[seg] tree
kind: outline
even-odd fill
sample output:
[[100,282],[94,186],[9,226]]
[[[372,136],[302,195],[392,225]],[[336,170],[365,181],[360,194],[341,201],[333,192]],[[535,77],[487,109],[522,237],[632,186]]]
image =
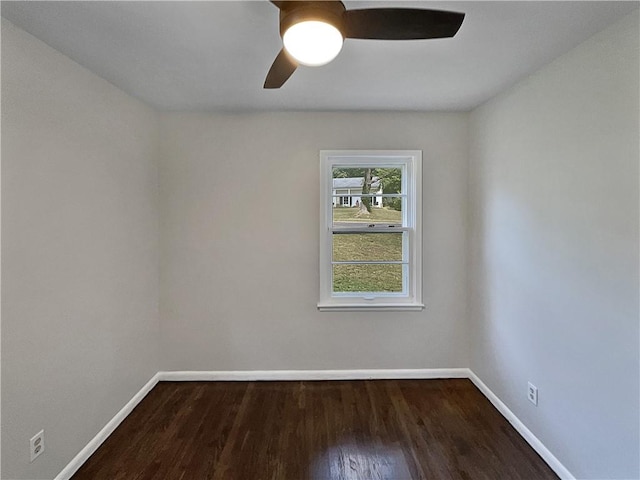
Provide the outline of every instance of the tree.
[[370,193],[371,189],[372,179],[372,169],[367,167],[364,171],[364,176],[362,190],[362,194],[359,213],[358,211],[357,216],[368,215],[371,213],[372,203],[371,197],[365,196]]
[[[401,193],[402,185],[402,171],[398,168],[380,168],[376,170],[376,174],[382,183],[383,191],[384,194],[394,194]],[[394,210],[401,210],[401,206],[402,202],[400,198],[388,197],[383,197],[383,205]]]

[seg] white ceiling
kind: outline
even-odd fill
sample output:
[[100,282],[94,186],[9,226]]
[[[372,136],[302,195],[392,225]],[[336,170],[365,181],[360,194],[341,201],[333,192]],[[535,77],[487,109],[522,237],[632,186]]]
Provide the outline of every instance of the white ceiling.
[[281,90],[263,90],[262,85],[266,74],[281,45],[278,26],[278,9],[265,1],[140,2],[2,2],[2,16],[130,94],[161,110],[216,111],[288,110],[470,110],[638,7],[638,2],[591,1],[491,2],[474,1],[422,2],[344,0],[346,8],[395,7],[433,8],[465,12],[466,17],[458,34],[454,39],[410,41],[347,40],[338,58],[322,68],[300,67]]

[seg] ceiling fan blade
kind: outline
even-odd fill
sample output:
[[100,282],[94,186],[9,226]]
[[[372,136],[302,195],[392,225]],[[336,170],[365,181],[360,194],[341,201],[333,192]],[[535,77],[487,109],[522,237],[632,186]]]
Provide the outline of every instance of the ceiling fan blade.
[[343,16],[345,24],[345,34],[346,38],[392,40],[409,40],[453,37],[459,29],[465,16],[463,13],[445,11],[422,9],[394,8],[379,8],[375,9],[365,9],[347,10]]
[[283,48],[279,53],[273,63],[269,71],[265,80],[264,87],[266,89],[276,89],[281,87],[295,71],[298,65]]

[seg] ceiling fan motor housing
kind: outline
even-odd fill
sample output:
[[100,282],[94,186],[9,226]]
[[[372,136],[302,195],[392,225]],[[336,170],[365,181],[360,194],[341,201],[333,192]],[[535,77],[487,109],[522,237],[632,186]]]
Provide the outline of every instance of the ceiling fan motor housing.
[[292,26],[303,21],[318,21],[330,24],[336,28],[344,38],[344,26],[343,15],[345,8],[341,2],[330,2],[291,2],[293,6],[280,9],[280,34],[282,38],[285,32]]

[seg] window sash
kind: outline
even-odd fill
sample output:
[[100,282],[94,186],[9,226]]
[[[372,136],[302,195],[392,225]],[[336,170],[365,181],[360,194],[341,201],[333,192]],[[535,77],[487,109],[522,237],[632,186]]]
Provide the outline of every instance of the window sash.
[[367,224],[363,221],[363,227],[357,227],[352,226],[346,227],[331,227],[327,230],[334,234],[347,234],[370,233],[387,233],[391,234],[395,233],[408,232],[414,230],[410,228],[392,225],[380,226],[375,226],[375,224]]
[[[390,232],[388,227],[380,227],[376,229],[372,227],[366,228],[355,228],[349,233],[334,228],[331,235],[331,241],[333,245],[333,235],[360,235],[364,233],[401,234],[401,254],[402,260],[334,260],[333,257],[334,252],[332,247],[331,260],[331,288],[332,296],[347,297],[377,296],[384,297],[403,297],[407,296],[410,281],[409,277],[411,273],[409,239],[409,234],[410,228],[406,227],[393,228]],[[401,278],[401,283],[402,287],[400,291],[391,292],[382,290],[368,291],[336,291],[334,282],[335,280],[335,272],[333,268],[336,265],[402,265]]]
[[334,265],[375,265],[396,264],[409,265],[409,261],[401,261],[403,260],[395,261],[373,260],[369,261],[359,260],[355,260],[351,261],[332,261],[331,264]]

